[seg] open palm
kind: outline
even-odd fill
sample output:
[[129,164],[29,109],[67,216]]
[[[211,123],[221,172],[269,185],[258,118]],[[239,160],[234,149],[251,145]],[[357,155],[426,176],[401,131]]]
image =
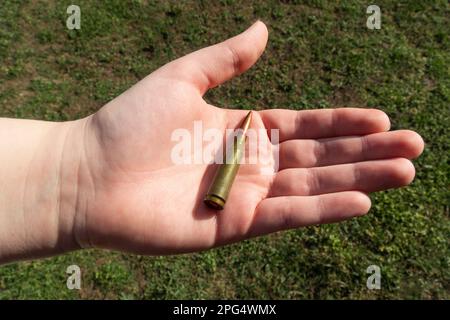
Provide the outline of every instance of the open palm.
[[419,135],[411,131],[389,132],[389,120],[382,111],[363,109],[342,109],[297,111],[277,109],[253,112],[252,129],[280,129],[279,171],[272,174],[261,174],[260,165],[245,164],[241,166],[224,210],[219,212],[206,207],[202,202],[217,166],[205,164],[176,164],[171,157],[173,148],[172,133],[178,129],[194,130],[194,121],[201,121],[203,129],[214,128],[223,132],[228,128],[235,129],[245,116],[247,111],[221,109],[207,104],[202,97],[206,91],[243,72],[254,64],[263,51],[267,41],[267,29],[263,23],[257,22],[245,32],[222,43],[197,51],[163,66],[86,119],[85,148],[88,175],[79,179],[90,182],[91,192],[78,200],[87,207],[76,221],[82,221],[78,237],[86,245],[150,254],[166,254],[199,250],[285,229],[314,224],[339,221],[366,213],[370,207],[370,201],[366,193],[409,184],[414,176],[414,168],[409,160],[422,153],[423,143]]

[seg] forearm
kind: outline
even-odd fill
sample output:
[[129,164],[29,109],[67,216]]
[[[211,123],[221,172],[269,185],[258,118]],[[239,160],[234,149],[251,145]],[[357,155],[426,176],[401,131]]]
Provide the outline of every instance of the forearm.
[[79,248],[74,232],[79,190],[78,181],[80,166],[82,162],[82,140],[79,132],[84,126],[84,120],[58,123],[42,121],[10,119],[0,118],[0,263],[16,260],[46,256]]

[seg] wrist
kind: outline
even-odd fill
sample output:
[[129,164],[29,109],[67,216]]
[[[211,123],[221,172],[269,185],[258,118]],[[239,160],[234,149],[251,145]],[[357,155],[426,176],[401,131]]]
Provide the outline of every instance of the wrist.
[[95,196],[94,181],[92,174],[91,162],[87,160],[91,158],[95,148],[92,144],[92,130],[91,126],[92,116],[78,120],[65,123],[65,127],[61,129],[65,138],[61,153],[60,168],[60,176],[58,200],[59,201],[58,216],[59,222],[58,231],[61,236],[61,240],[59,244],[64,251],[92,247],[87,227],[88,219],[89,205]]
[[84,134],[88,118],[79,120],[57,123],[38,121],[7,119],[1,119],[0,138],[0,159],[4,166],[0,170],[0,177],[3,183],[0,187],[0,262],[42,257],[77,249],[81,245],[78,240],[76,230],[81,228],[85,201],[79,194],[84,194],[85,180],[84,170],[86,164],[83,147],[84,143]]

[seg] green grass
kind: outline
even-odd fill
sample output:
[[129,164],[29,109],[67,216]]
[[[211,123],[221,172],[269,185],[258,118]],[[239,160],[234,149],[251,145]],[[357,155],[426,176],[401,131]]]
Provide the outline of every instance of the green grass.
[[[144,76],[172,59],[240,32],[258,18],[266,22],[270,31],[270,40],[266,51],[257,65],[244,75],[208,93],[205,99],[222,107],[263,109],[272,107],[300,109],[345,106],[379,107],[390,115],[394,129],[409,128],[418,131],[426,141],[425,153],[415,162],[418,177],[409,188],[378,193],[373,196],[373,208],[368,216],[339,224],[308,228],[276,234],[197,254],[167,257],[144,257],[97,250],[82,251],[44,260],[18,263],[0,267],[0,298],[147,298],[371,298],[450,298],[449,147],[450,103],[450,9],[447,1],[376,1],[382,11],[382,30],[368,30],[365,25],[367,1],[195,1],[75,1],[81,8],[81,30],[66,30],[66,7],[74,1],[32,1],[4,0],[0,7],[0,116],[51,120],[55,121],[75,119],[90,114]],[[71,291],[66,288],[66,268],[73,263],[82,268],[82,291]],[[371,291],[366,288],[366,268],[373,264],[380,265],[382,273],[382,289]]]

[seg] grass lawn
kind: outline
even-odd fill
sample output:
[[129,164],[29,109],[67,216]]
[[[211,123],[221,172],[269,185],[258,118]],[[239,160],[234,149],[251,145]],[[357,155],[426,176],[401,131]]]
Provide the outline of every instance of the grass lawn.
[[[94,1],[82,0],[42,1],[2,0],[0,6],[0,116],[60,121],[80,118],[92,113],[146,75],[172,59],[240,32],[258,18],[267,23],[270,33],[268,47],[261,59],[249,72],[208,93],[205,98],[215,105],[232,108],[254,109],[277,108],[304,109],[345,106],[378,107],[390,115],[393,129],[408,128],[418,131],[426,141],[425,152],[416,162],[417,178],[409,188],[378,193],[372,197],[373,207],[367,216],[338,224],[306,228],[272,235],[201,253],[167,257],[147,257],[97,250],[86,250],[44,260],[17,263],[0,267],[0,299],[25,298],[143,298],[147,299],[210,298],[272,298],[276,299],[401,298],[450,298],[449,144],[450,106],[450,7],[447,1],[374,1],[381,7],[381,30],[368,30],[366,9],[373,1],[195,1]],[[67,290],[65,269],[73,263],[82,269],[82,290]],[[72,3],[81,7],[81,30],[66,29],[67,8]],[[377,264],[381,269],[381,290],[368,290],[366,268]]]

